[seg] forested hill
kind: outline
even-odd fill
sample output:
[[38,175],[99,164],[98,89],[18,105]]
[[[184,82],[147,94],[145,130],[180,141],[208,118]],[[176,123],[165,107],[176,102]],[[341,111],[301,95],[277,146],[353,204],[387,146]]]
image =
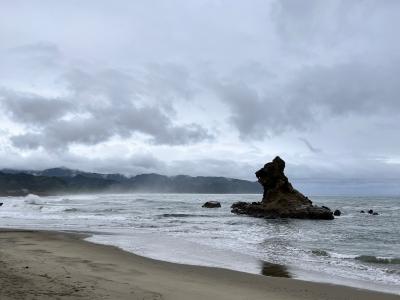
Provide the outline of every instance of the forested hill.
[[108,174],[92,173],[62,168],[54,168],[41,171],[2,169],[0,172],[0,196],[17,196],[29,194],[48,195],[60,194],[81,193],[113,192],[118,193],[140,192],[161,193],[262,193],[261,187],[257,182],[221,177],[211,177],[199,176],[195,177],[183,175],[173,176],[166,176],[158,174],[143,174],[131,177],[127,177],[120,174]]

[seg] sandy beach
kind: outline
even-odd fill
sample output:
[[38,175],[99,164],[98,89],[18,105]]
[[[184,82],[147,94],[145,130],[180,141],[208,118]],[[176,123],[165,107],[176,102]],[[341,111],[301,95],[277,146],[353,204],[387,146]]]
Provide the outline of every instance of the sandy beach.
[[159,261],[138,256],[121,250],[115,247],[95,244],[84,241],[83,235],[58,232],[36,231],[2,230],[0,236],[0,299],[132,299],[278,299],[400,299],[400,296],[329,284],[307,282],[291,279],[262,276],[215,268],[184,265]]

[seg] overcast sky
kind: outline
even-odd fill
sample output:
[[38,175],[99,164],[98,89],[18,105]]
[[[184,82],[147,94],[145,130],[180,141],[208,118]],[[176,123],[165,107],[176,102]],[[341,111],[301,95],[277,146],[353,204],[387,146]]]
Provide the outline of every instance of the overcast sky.
[[127,174],[154,172],[165,174],[214,175],[253,179],[255,171],[277,154],[287,161],[289,175],[298,178],[400,178],[400,0],[323,0],[238,1],[228,0],[155,1],[49,0],[0,0],[0,168],[23,168],[38,169],[60,166],[100,172],[121,172]]

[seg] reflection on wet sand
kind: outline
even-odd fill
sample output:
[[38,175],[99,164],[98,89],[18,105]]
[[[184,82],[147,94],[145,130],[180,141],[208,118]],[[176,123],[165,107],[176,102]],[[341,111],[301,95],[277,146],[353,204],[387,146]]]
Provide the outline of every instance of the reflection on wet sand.
[[287,268],[288,267],[282,266],[284,265],[275,264],[263,261],[261,261],[261,274],[266,276],[279,277],[291,278],[292,277]]

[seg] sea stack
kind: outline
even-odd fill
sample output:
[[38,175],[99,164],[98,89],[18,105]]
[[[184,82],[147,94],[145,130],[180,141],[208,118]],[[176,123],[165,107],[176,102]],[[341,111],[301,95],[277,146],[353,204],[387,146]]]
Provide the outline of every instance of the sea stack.
[[285,162],[278,155],[272,162],[265,164],[263,168],[259,170],[255,173],[258,180],[264,189],[263,198],[261,202],[245,203],[247,202],[237,202],[232,205],[232,212],[238,214],[247,214],[255,217],[274,218],[287,218],[310,219],[317,219],[332,220],[334,217],[332,212],[329,208],[312,205],[312,201],[295,189],[284,174]]

